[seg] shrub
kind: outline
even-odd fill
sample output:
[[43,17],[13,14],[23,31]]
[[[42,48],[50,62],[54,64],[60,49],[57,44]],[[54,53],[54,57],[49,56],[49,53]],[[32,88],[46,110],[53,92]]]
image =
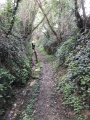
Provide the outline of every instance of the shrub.
[[64,64],[66,59],[68,55],[71,51],[75,50],[77,43],[77,36],[75,36],[75,37],[71,39],[64,42],[60,47],[60,49],[59,47],[56,53],[56,54],[58,61],[59,66],[65,65]]
[[[13,86],[21,86],[25,85],[28,80],[29,80],[31,74],[32,62],[31,57],[32,56],[28,57],[24,54],[16,57],[14,55],[14,57],[12,60],[11,57],[5,57],[6,53],[4,56],[4,48],[2,48],[3,52],[3,53],[2,53],[0,54],[2,59],[3,59],[4,57],[5,61],[2,65],[2,67],[4,63],[4,67],[2,68],[0,68],[0,115],[3,115],[5,113],[7,106],[11,104],[12,103],[12,99],[10,98],[13,98],[14,94]],[[16,58],[18,57],[18,59]]]
[[44,48],[44,49],[47,53],[48,54],[50,55],[55,53],[58,46],[58,44],[55,38],[53,37],[49,37],[51,38],[46,38],[45,40],[45,37],[42,43],[42,44]]
[[[88,109],[90,109],[90,46],[89,39],[88,41],[82,44],[78,44],[77,48],[75,48],[77,49],[69,53],[68,54],[68,55],[65,60],[64,65],[67,65],[68,69],[67,68],[67,72],[61,80],[58,87],[63,94],[66,101],[65,103],[73,107],[75,112],[75,113],[79,113],[83,108]],[[81,41],[82,43],[82,40]],[[67,51],[67,48],[66,49]]]
[[11,104],[10,103],[9,101],[14,94],[14,92],[12,88],[12,84],[15,80],[15,77],[12,75],[7,71],[2,68],[0,68],[0,115],[2,115],[5,111],[5,107],[6,109],[5,105],[7,104]]

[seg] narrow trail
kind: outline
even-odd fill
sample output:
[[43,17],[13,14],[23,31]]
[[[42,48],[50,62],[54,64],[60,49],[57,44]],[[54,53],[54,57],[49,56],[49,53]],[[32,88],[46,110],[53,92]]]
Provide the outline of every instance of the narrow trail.
[[58,115],[55,110],[54,110],[50,107],[51,103],[51,93],[52,95],[51,89],[53,86],[52,75],[53,77],[53,70],[52,72],[51,67],[49,63],[45,60],[44,55],[43,57],[39,51],[39,54],[41,61],[43,65],[42,79],[40,85],[40,90],[39,99],[35,106],[36,108],[37,113],[35,117],[36,120],[58,120],[57,117],[58,119]]
[[[39,76],[35,75],[39,78],[39,77],[42,79],[39,82],[40,86],[39,95],[37,96],[38,98],[34,106],[34,110],[37,112],[33,115],[34,119],[35,120],[73,120],[73,118],[72,117],[68,115],[69,111],[67,112],[62,106],[63,101],[61,96],[59,95],[61,94],[56,91],[56,87],[57,77],[55,81],[54,71],[52,65],[46,60],[44,55],[37,49],[38,55],[40,59],[40,61],[43,67],[43,70],[41,72],[41,77],[39,74]],[[33,90],[35,85],[36,84],[38,79],[34,78],[33,79],[29,81],[25,87],[19,90],[20,89],[17,89],[16,100],[13,104],[12,106],[13,107],[8,109],[4,117],[1,119],[0,120],[23,120],[24,115],[25,117],[26,110],[28,106],[30,103],[30,99],[32,99]],[[32,73],[36,73],[34,71],[36,66],[34,66],[32,70]],[[35,65],[35,56],[33,56],[34,63]]]
[[[53,77],[53,72],[52,67],[47,61],[45,58],[46,57],[39,52],[41,51],[38,51],[38,54],[43,66],[42,76],[42,80],[40,82],[40,93],[38,97],[38,101],[35,105],[35,108],[37,112],[35,116],[34,117],[35,120],[70,120],[70,118],[66,117],[65,113],[66,112],[61,109],[63,108],[58,108],[59,106],[56,106],[58,105],[52,107],[51,105],[52,103],[52,96],[51,98],[52,94],[52,89],[55,83],[54,84]],[[58,110],[58,109],[59,109],[59,113]]]

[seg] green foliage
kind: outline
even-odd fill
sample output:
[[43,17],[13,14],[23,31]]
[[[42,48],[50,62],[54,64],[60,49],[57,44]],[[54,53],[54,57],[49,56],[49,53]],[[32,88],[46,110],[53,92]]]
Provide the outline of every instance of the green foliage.
[[[67,76],[64,76],[64,77],[59,84],[58,89],[60,89],[63,94],[66,101],[65,102],[66,105],[69,105],[74,108],[75,113],[81,112],[79,111],[83,109],[83,105],[81,101],[81,99],[78,95],[77,97],[75,92],[74,94],[74,89],[75,89],[73,84],[70,82],[68,84],[67,80],[65,81],[65,77]],[[64,81],[62,81],[63,79]]]
[[68,104],[74,108],[75,114],[79,113],[83,108],[83,103],[82,105],[81,98],[78,96],[72,95],[71,94],[67,100],[66,100],[65,104]]
[[54,61],[55,60],[55,56],[53,55],[46,55],[46,56],[47,61],[51,62],[49,61]]
[[47,55],[45,51],[43,46],[41,45],[40,44],[39,49],[46,57],[47,61],[50,61],[48,62],[53,61],[55,60],[55,55]]
[[[45,52],[48,52],[46,53],[50,55],[55,53],[58,45],[55,37],[54,36],[50,36],[46,35],[47,36],[46,39],[44,35],[42,38],[42,35],[40,39],[41,43],[41,46],[43,46]],[[47,34],[46,32],[45,34]]]
[[56,55],[58,59],[58,62],[59,66],[65,65],[64,64],[67,56],[71,51],[75,50],[77,43],[77,36],[75,36],[75,37],[69,40],[65,41],[57,51]]
[[13,10],[14,8],[12,0],[9,0],[8,3],[4,9],[1,13],[3,17],[4,18],[2,22],[6,30],[7,31],[11,24],[11,22],[13,15]]
[[[22,54],[22,51],[21,53],[20,49],[18,45],[16,49],[15,45],[13,48],[12,46],[8,48],[2,45],[0,49],[1,50],[0,54],[1,60],[1,64],[3,60],[4,67],[2,68],[0,68],[0,100],[1,98],[0,103],[0,115],[4,114],[6,109],[8,105],[10,105],[11,102],[12,104],[12,100],[14,93],[13,86],[24,86],[26,83],[30,78],[32,65],[31,54],[30,55],[30,56],[25,55],[27,54]],[[8,55],[9,50],[11,56]],[[8,68],[8,71],[5,69]],[[19,53],[18,51],[19,49]]]
[[43,45],[40,45],[39,47],[40,53],[41,51],[44,55],[45,53],[45,51]]
[[14,92],[12,88],[12,84],[15,80],[15,77],[12,75],[7,71],[2,68],[0,68],[0,100],[1,98],[0,102],[1,106],[0,104],[0,115],[2,115],[5,111],[5,106],[6,104],[10,104],[10,101],[9,101],[11,98],[12,96],[13,98]]
[[24,120],[34,120],[34,118],[29,116],[30,115],[26,115],[23,119]]
[[12,64],[12,69],[10,70],[11,72],[11,74],[7,71],[1,68],[0,69],[0,99],[1,97],[0,105],[1,103],[0,108],[0,115],[2,115],[5,111],[6,107],[9,102],[10,105],[10,101],[14,94],[13,85],[19,86],[24,85],[25,85],[28,80],[30,79],[31,71],[31,65],[29,66],[27,66],[24,62],[23,67],[21,70],[19,67],[16,66],[18,65]]
[[[80,41],[79,39],[79,43],[76,48],[76,49],[71,52],[72,48],[70,51],[68,51],[68,48],[62,50],[67,50],[63,52],[67,52],[67,55],[64,61],[64,65],[68,67],[67,72],[61,80],[58,87],[63,94],[66,101],[65,104],[69,105],[74,108],[74,110],[76,114],[81,112],[81,110],[85,108],[86,109],[90,109],[90,45],[89,40],[85,40],[85,38],[83,42],[82,38]],[[71,48],[73,47],[69,47]],[[61,47],[62,49],[62,46]]]
[[29,71],[25,68],[24,67],[21,71],[18,67],[14,70],[15,74],[14,75],[16,79],[15,83],[18,85],[25,85],[30,76],[30,71]]
[[[24,20],[24,24],[23,21],[23,19],[20,20],[20,16],[22,16],[17,15],[17,10],[19,7],[18,1],[8,0],[7,3],[1,11],[0,9],[0,37],[0,66],[2,66],[2,68],[0,68],[0,114],[3,114],[7,107],[9,100],[9,103],[12,102],[13,92],[13,87],[18,87],[26,85],[26,83],[30,78],[31,74],[32,62],[32,52],[30,42],[31,29],[34,19],[31,18],[34,17],[35,13],[34,12],[36,11],[32,11],[32,8],[31,3],[34,4],[33,2],[30,2],[29,6],[26,8],[27,9],[31,10],[30,13],[34,13],[32,14],[33,15],[29,14],[30,15],[33,17],[31,17],[29,15],[26,19],[29,19],[30,22],[26,26],[26,20]],[[28,29],[28,32],[26,29],[25,27],[29,28]],[[8,35],[8,33],[10,29],[10,33]],[[18,9],[18,14],[19,14],[19,10]],[[22,11],[24,12],[26,10]],[[26,30],[26,34],[25,31],[25,29]],[[22,14],[22,15],[23,17],[23,13]],[[28,14],[28,12],[26,13]],[[36,6],[35,7],[36,9]],[[31,21],[30,20],[31,19]]]
[[30,101],[30,102],[26,110],[26,113],[23,119],[24,120],[34,120],[33,116],[36,112],[34,109],[34,105],[37,100],[38,93],[39,91],[39,87],[40,87],[39,83],[36,83],[34,87]]
[[55,43],[55,37],[53,36],[49,37],[45,38],[47,39],[43,38],[42,37],[42,42],[43,46],[48,46],[46,45],[50,46],[54,41]]

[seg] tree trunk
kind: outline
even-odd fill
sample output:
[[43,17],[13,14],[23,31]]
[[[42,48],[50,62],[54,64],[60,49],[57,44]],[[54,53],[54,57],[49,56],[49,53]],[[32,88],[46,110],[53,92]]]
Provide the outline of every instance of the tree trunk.
[[84,7],[85,1],[83,0],[81,0],[82,9],[83,13],[83,28],[86,29],[86,25],[87,19],[85,9],[85,5]]
[[13,11],[13,14],[11,24],[6,36],[8,36],[11,32],[15,21],[15,17],[19,4],[19,2],[22,0],[17,0],[16,6],[15,7]]
[[60,44],[60,39],[59,41],[60,37],[59,39],[58,36],[56,32],[51,25],[49,20],[43,8],[42,9],[42,5],[40,1],[40,0],[39,1],[38,3],[38,0],[37,1],[38,5],[46,19],[49,26],[51,30],[56,37],[58,44],[59,46]]
[[75,11],[75,15],[77,22],[77,27],[81,30],[79,31],[84,32],[83,24],[83,20],[80,15],[78,11],[78,9],[77,0],[74,0]]

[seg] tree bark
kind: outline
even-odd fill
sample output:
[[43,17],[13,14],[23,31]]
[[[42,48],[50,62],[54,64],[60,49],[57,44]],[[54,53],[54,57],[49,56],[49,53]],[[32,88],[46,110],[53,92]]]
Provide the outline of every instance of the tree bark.
[[19,2],[22,0],[17,0],[16,5],[13,11],[13,14],[11,24],[9,29],[6,35],[7,37],[11,32],[15,21],[15,17],[19,4]]
[[77,0],[74,0],[75,11],[75,15],[77,22],[77,26],[80,30],[82,33],[84,31],[83,24],[83,20],[80,15],[78,11],[78,9]]
[[84,4],[85,6],[85,1],[83,0],[81,0],[82,9],[83,13],[83,26],[85,30],[86,26],[87,18],[86,15],[85,8]]

